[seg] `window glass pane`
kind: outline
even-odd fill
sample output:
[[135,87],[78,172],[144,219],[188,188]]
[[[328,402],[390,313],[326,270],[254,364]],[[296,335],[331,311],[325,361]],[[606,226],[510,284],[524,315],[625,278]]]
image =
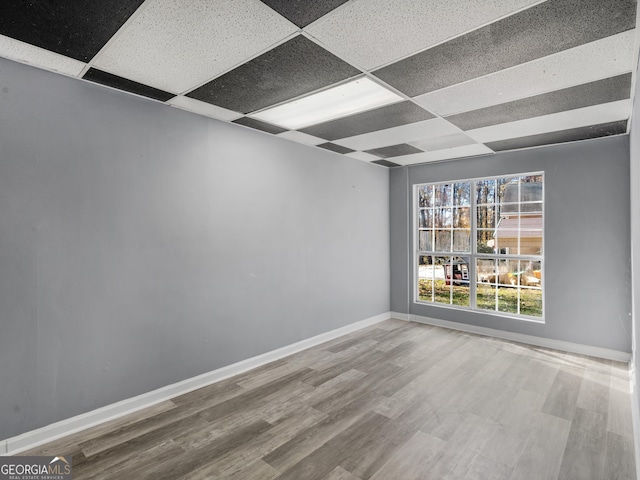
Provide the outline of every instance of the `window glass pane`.
[[477,230],[477,253],[486,253],[491,254],[495,253],[494,249],[495,245],[494,234],[494,230]]
[[432,269],[433,261],[433,257],[426,255],[418,255],[418,278],[433,278],[433,267]]
[[453,252],[469,253],[471,249],[470,240],[471,231],[468,229],[464,230],[453,230]]
[[434,286],[434,302],[439,303],[447,304],[451,304],[451,290],[450,286],[448,286],[444,280],[436,280]]
[[451,228],[453,221],[453,210],[450,208],[439,208],[434,210],[434,224],[435,228]]
[[503,229],[505,228],[499,226],[495,233],[493,246],[496,254],[507,254],[511,255],[518,254],[518,230]]
[[476,209],[476,222],[477,228],[489,228],[494,229],[496,225],[496,206],[478,206]]
[[476,266],[476,273],[478,282],[496,284],[496,261],[493,259],[477,259]]
[[453,305],[468,306],[470,305],[469,271],[469,257],[451,257],[448,264],[446,266],[446,283],[451,286],[451,300]]
[[509,219],[513,222],[514,220],[517,224],[517,220],[519,216],[519,203],[501,203],[496,206],[496,220],[498,224],[504,220]]
[[433,209],[419,209],[419,228],[433,228]]
[[498,259],[498,283],[502,285],[506,285],[515,286],[518,284],[519,272],[519,260],[514,260]]
[[509,287],[505,286],[498,286],[498,311],[502,312],[511,313],[518,313],[518,308],[519,304],[518,299],[518,290],[517,286],[513,286]]
[[484,283],[478,283],[476,289],[476,304],[477,308],[481,309],[496,310],[496,286]]
[[419,207],[428,207],[433,206],[433,187],[430,185],[424,186],[419,187],[418,192]]
[[453,185],[453,193],[454,197],[453,204],[456,206],[470,206],[470,196],[471,182],[460,182]]
[[434,284],[434,302],[439,303],[450,304],[451,300],[451,288],[446,279],[446,270],[448,259],[448,257],[434,257],[434,265],[433,269],[435,281]]
[[543,192],[542,175],[535,175],[533,176],[522,176],[520,182],[520,202],[543,202]]
[[540,202],[535,202],[531,203],[522,203],[520,206],[520,212],[528,214],[542,214],[542,203]]
[[517,203],[519,200],[518,189],[519,191],[519,177],[503,177],[496,179],[497,183],[497,191],[496,189],[497,203]]
[[420,230],[419,233],[419,241],[418,250],[422,252],[433,251],[433,230]]
[[424,255],[420,255],[418,258],[418,296],[420,301],[432,301],[433,297],[433,257]]
[[451,230],[435,230],[435,252],[450,252],[452,247],[451,246],[451,238],[452,240]]
[[520,219],[518,224],[521,231],[526,231],[537,232],[531,235],[534,236],[542,237],[543,219],[541,215],[521,215]]
[[435,205],[440,206],[452,206],[452,185],[448,184],[438,184],[434,186],[434,199]]
[[520,314],[525,315],[540,317],[542,316],[542,290],[538,289],[522,287],[520,290]]
[[521,231],[520,234],[521,235],[520,242],[520,250],[519,254],[524,255],[542,255],[542,231]]
[[542,278],[541,261],[529,261],[523,260],[520,264],[522,274],[521,275],[521,285],[529,287],[542,287]]
[[419,278],[418,283],[418,297],[420,301],[424,301],[433,302],[433,287],[434,281],[431,279],[427,279]]
[[496,182],[493,178],[489,180],[476,180],[476,202],[478,205],[483,204],[491,204],[495,203],[495,198]]
[[460,208],[455,208],[453,211],[453,228],[471,228],[470,215],[470,207],[462,207]]

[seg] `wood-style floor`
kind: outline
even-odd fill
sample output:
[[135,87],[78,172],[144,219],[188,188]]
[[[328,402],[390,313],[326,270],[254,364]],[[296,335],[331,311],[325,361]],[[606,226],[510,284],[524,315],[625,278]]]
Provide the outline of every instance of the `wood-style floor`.
[[109,479],[365,480],[464,479],[482,480],[633,479],[635,474],[627,365],[397,320],[390,320],[125,417],[29,451],[22,455],[72,455],[74,480],[94,478]]

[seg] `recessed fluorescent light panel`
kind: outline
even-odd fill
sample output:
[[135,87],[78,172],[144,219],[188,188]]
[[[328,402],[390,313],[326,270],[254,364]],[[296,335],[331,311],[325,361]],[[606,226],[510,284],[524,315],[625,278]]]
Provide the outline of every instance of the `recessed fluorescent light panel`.
[[249,116],[266,122],[294,130],[346,116],[404,100],[403,98],[365,77],[357,79],[323,91],[253,114]]

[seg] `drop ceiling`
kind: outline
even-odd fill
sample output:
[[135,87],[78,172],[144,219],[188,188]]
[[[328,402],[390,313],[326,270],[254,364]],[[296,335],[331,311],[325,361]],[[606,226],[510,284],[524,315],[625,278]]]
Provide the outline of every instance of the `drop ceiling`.
[[[631,95],[637,58],[636,33],[636,2],[632,0],[325,0],[49,0],[2,3],[0,7],[0,56],[145,97],[183,109],[368,162],[388,166],[416,164],[626,133],[631,109]],[[295,129],[260,120],[270,108],[364,78],[395,94],[393,102]]]

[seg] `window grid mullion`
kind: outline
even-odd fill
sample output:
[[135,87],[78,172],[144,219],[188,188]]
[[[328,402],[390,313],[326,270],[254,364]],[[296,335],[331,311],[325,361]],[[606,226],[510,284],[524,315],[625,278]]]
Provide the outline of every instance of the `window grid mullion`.
[[477,309],[477,274],[476,270],[477,254],[477,222],[476,199],[476,180],[470,181],[470,225],[471,229],[470,254],[469,277],[470,309]]

